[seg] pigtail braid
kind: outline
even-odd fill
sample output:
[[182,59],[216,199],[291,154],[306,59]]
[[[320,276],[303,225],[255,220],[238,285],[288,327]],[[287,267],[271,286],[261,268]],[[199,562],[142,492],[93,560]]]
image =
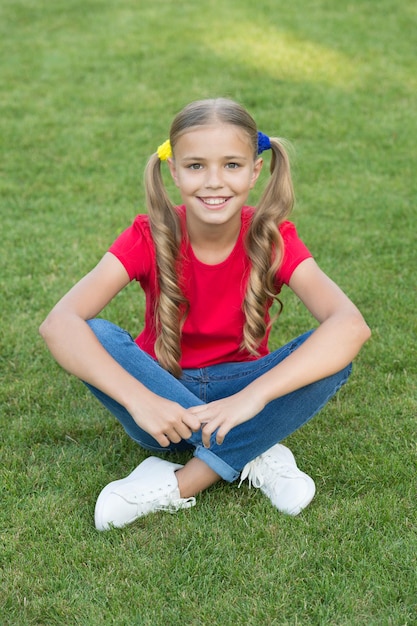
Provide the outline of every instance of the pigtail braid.
[[289,159],[282,141],[276,138],[270,138],[272,154],[270,168],[271,176],[256,210],[247,234],[246,243],[247,252],[251,262],[251,268],[243,308],[246,320],[244,326],[242,347],[254,355],[258,355],[257,348],[267,332],[265,317],[268,301],[275,298],[280,304],[279,316],[282,309],[282,304],[277,297],[275,288],[276,276],[282,257],[282,242],[278,228],[279,224],[287,218],[294,204],[294,195],[291,176]]
[[146,201],[156,253],[159,292],[159,296],[155,312],[155,319],[157,339],[155,345],[155,352],[159,363],[176,377],[181,376],[181,368],[179,364],[181,356],[180,340],[183,321],[187,310],[187,302],[178,283],[178,265],[179,249],[181,238],[181,225],[180,220],[168,196],[163,183],[159,157],[155,153],[149,160],[145,170],[145,179]]

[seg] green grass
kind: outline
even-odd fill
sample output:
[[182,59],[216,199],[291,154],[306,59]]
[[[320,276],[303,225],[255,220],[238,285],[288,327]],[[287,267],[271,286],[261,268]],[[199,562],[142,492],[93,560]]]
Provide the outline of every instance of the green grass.
[[[145,3],[132,0],[3,0],[0,7],[1,82],[0,115],[1,268],[0,567],[0,625],[199,625],[401,626],[417,624],[416,403],[416,271],[417,125],[416,5],[412,0],[350,0],[345,4],[324,0],[241,0],[175,3],[169,0]],[[142,171],[149,154],[165,139],[173,115],[189,100],[214,95],[232,96],[248,107],[265,133],[283,135],[293,143],[297,203],[293,219],[321,265],[359,305],[374,335],[357,359],[352,379],[333,402],[288,442],[303,468],[315,478],[318,494],[310,507],[297,519],[280,516],[258,491],[218,484],[199,497],[196,508],[173,515],[154,514],[121,531],[99,534],[93,527],[94,500],[105,483],[128,472],[146,456],[77,382],[58,369],[36,333],[40,322],[60,296],[96,262],[115,237],[143,207]],[[132,284],[108,308],[105,315],[134,333],[140,328],[144,305],[138,289]],[[310,327],[311,319],[287,292],[284,311],[271,338],[275,346]]]

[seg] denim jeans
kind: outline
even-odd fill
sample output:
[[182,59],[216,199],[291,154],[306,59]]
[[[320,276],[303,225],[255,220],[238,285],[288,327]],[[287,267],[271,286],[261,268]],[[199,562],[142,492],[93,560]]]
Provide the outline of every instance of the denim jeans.
[[[248,421],[238,425],[229,432],[220,446],[215,442],[215,432],[211,439],[210,448],[205,448],[202,443],[201,429],[188,439],[166,447],[160,446],[156,440],[139,427],[124,407],[99,390],[89,385],[90,390],[120,422],[129,436],[144,448],[159,453],[173,451],[192,450],[195,456],[203,461],[225,480],[231,482],[237,479],[245,464],[288,436],[312,418],[328,401],[348,379],[351,369],[351,364],[339,372],[272,401],[258,414]],[[196,369],[185,369],[181,379],[177,379],[164,369],[151,357],[139,348],[128,332],[103,319],[92,319],[88,323],[100,342],[119,364],[149,389],[162,397],[172,400],[187,408],[233,395],[279,363],[305,341],[312,331],[307,332],[279,349],[255,361],[227,363]]]

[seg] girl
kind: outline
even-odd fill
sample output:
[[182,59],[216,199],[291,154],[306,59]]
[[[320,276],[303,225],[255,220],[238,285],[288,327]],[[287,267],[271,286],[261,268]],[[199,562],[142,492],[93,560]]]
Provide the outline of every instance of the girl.
[[[240,476],[262,490],[278,510],[294,516],[309,504],[315,493],[314,480],[299,470],[291,451],[279,443],[315,415],[348,379],[351,362],[371,333],[357,308],[319,268],[288,218],[294,200],[288,157],[280,140],[259,133],[252,117],[237,103],[222,98],[191,103],[174,118],[169,138],[149,160],[145,175],[147,215],[138,215],[131,226],[119,236],[95,268],[73,287],[53,309],[39,330],[59,365],[84,381],[99,400],[119,419],[128,434],[143,447],[154,452],[193,450],[193,456],[184,467],[151,455],[125,478],[110,483],[101,491],[94,510],[97,530],[123,526],[152,511],[185,509],[195,504],[195,495],[221,479],[232,482]],[[267,347],[270,325],[269,309],[284,283],[290,287],[318,321],[318,327],[270,354]],[[145,328],[134,341],[126,331],[95,317],[131,279],[139,281],[146,294]],[[272,150],[269,181],[256,209],[246,206],[247,196],[261,174],[264,150]],[[165,160],[183,201],[181,207],[172,205],[163,184],[160,162]]]

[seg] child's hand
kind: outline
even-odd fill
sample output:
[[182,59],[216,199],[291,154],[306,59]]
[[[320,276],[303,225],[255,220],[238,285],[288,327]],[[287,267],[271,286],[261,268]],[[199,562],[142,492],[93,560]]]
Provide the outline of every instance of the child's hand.
[[173,443],[178,443],[183,439],[187,439],[195,432],[201,429],[200,419],[175,402],[163,398],[150,392],[146,397],[146,399],[142,396],[140,401],[128,409],[138,426],[151,435],[161,446],[166,447]]
[[218,429],[216,440],[217,444],[222,444],[227,433],[235,426],[249,420],[260,412],[265,407],[258,398],[254,397],[254,393],[243,391],[223,399],[216,401],[207,404],[189,408],[188,412],[197,418],[202,427],[202,435],[203,445],[208,448],[210,445],[210,436]]

